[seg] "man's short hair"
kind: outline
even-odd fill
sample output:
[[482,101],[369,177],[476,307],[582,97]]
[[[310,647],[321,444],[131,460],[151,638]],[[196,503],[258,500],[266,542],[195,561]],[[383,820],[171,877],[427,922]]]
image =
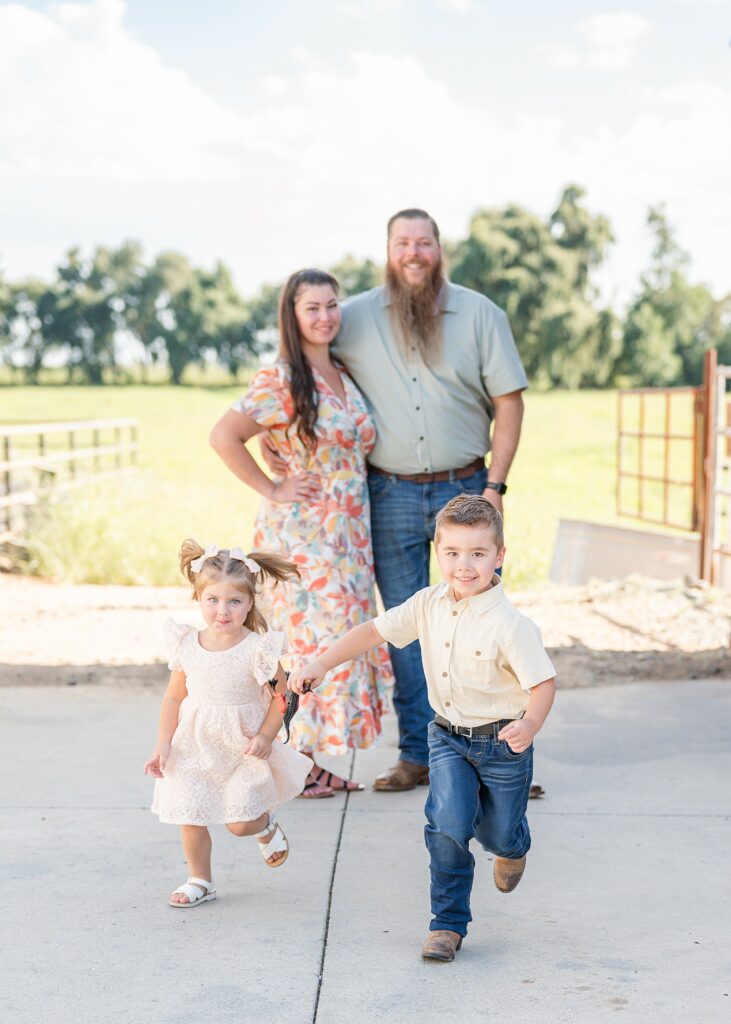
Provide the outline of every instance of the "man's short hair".
[[498,550],[502,549],[504,545],[503,518],[501,514],[494,505],[480,494],[464,493],[454,497],[441,509],[436,518],[435,542],[438,543],[440,530],[444,527],[449,526],[479,527],[491,529]]
[[392,216],[389,220],[387,226],[387,240],[390,239],[392,226],[399,219],[424,219],[430,222],[437,243],[440,244],[440,236],[438,227],[435,220],[424,210],[416,208],[408,208],[400,211]]

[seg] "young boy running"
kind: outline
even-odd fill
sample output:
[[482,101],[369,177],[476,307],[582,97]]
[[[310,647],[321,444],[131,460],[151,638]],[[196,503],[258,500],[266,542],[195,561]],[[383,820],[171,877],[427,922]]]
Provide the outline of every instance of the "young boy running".
[[484,497],[465,493],[452,499],[437,516],[435,539],[437,559],[444,583],[417,592],[406,602],[349,631],[328,650],[290,677],[289,686],[301,694],[306,681],[317,687],[327,671],[385,641],[399,648],[419,639],[434,719],[429,728],[430,790],[426,805],[425,841],[430,854],[432,922],[421,956],[429,960],[452,961],[467,932],[475,860],[469,850],[470,839],[476,838],[484,849],[494,854],[494,882],[501,892],[511,892],[520,882],[531,842],[526,810],[532,775],[532,741],[547,717],[553,701],[555,668],[545,652],[538,627],[509,603],[495,569],[503,564],[505,553],[501,515]]

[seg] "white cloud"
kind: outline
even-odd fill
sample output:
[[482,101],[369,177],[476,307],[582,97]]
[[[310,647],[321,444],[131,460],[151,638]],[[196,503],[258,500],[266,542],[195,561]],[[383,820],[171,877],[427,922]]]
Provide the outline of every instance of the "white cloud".
[[359,20],[364,20],[373,16],[387,14],[398,9],[401,5],[402,0],[359,0],[347,0],[336,4],[335,8],[338,13]]
[[603,70],[620,70],[628,66],[638,54],[640,41],[652,30],[652,24],[640,15],[626,12],[609,14],[599,14],[586,18],[577,25],[576,32],[580,38],[579,44],[575,46],[548,48],[549,62],[558,67]]
[[[646,205],[665,200],[681,242],[691,251],[698,274],[727,291],[725,223],[731,218],[731,158],[723,132],[730,91],[696,81],[636,95],[633,115],[617,130],[599,125],[579,134],[569,112],[541,117],[506,108],[503,100],[475,96],[471,106],[410,54],[344,53],[345,72],[305,51],[291,56],[284,70],[261,78],[257,95],[243,113],[231,111],[133,37],[122,24],[123,4],[117,0],[98,0],[92,5],[64,4],[42,15],[16,5],[0,6],[0,91],[15,98],[0,111],[0,209],[4,222],[1,256],[9,275],[47,274],[68,244],[116,244],[126,237],[141,238],[149,253],[178,247],[202,264],[221,258],[234,268],[239,286],[250,293],[264,280],[279,280],[296,266],[331,263],[347,251],[380,257],[386,218],[399,207],[421,205],[435,214],[446,237],[461,237],[475,207],[515,201],[546,214],[569,180],[587,186],[591,207],[610,216],[620,241],[606,276],[606,287],[625,291],[638,276],[647,252],[643,228]],[[628,39],[617,31],[611,45]]]
[[474,0],[436,0],[436,6],[442,9],[458,13],[469,13],[474,7]]
[[136,41],[121,24],[126,5],[120,0],[98,0],[91,4],[61,3],[45,15],[14,4],[0,7],[0,95],[14,98],[0,107],[0,135],[5,143],[0,168],[2,175],[68,179],[91,178],[133,181],[216,175],[226,172],[218,143],[246,137],[253,153],[260,147],[242,117],[220,106],[183,73],[165,66],[154,50]]

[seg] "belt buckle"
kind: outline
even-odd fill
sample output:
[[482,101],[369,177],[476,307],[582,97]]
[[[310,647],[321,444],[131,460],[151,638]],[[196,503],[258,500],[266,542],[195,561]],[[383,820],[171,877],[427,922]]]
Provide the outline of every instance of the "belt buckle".
[[473,739],[473,727],[468,727],[458,726],[457,729],[459,734],[468,738]]

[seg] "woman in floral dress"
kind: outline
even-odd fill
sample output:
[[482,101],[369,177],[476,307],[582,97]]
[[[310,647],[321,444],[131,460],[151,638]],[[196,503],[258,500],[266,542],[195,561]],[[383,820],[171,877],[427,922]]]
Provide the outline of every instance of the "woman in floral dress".
[[[262,495],[253,542],[255,548],[279,550],[300,568],[301,584],[286,583],[262,595],[261,606],[270,628],[288,633],[290,669],[309,661],[350,628],[368,620],[375,614],[374,581],[365,459],[375,442],[375,430],[362,396],[341,366],[332,360],[329,347],[340,326],[337,281],[320,270],[306,270],[292,275],[282,291],[279,312],[280,346],[278,362],[257,371],[247,392],[212,430],[211,443],[234,474]],[[391,680],[391,665],[382,647],[332,673],[327,684],[303,699],[292,727],[292,745],[316,762],[302,795],[321,798],[341,789],[363,789],[361,785],[325,771],[316,764],[317,753],[344,754],[349,748],[368,748],[379,737],[384,684]],[[272,480],[259,467],[245,445],[253,436],[265,432],[288,467],[284,478]]]

